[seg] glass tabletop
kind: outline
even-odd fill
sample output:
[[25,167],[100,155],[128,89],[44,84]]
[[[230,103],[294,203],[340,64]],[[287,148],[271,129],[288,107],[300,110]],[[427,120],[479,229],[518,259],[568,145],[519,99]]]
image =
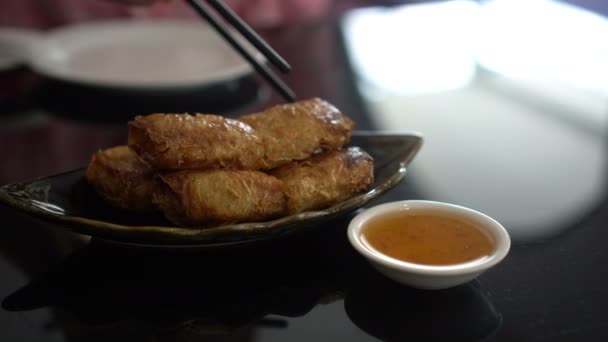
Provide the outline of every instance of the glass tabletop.
[[[481,340],[494,334],[502,323],[502,315],[496,308],[488,282],[483,278],[450,290],[428,291],[406,288],[387,279],[375,271],[351,247],[344,233],[344,226],[351,216],[326,223],[312,230],[283,237],[246,247],[194,249],[133,248],[98,240],[91,241],[51,268],[49,272],[15,291],[4,300],[2,317],[17,324],[7,329],[20,332],[17,336],[52,336],[69,340],[105,340],[109,338],[145,340],[258,340],[265,341],[345,338],[358,341],[414,339],[443,340],[450,338]],[[23,324],[29,325],[28,333],[23,333]]]
[[[270,41],[292,63],[293,73],[285,78],[301,97],[323,96],[356,121],[358,130],[413,130],[423,132],[426,142],[410,166],[405,181],[369,205],[404,199],[438,200],[468,206],[494,217],[506,227],[514,240],[508,258],[470,283],[446,290],[422,291],[396,284],[373,269],[348,243],[345,230],[354,212],[308,229],[245,246],[214,248],[137,248],[70,233],[63,227],[42,223],[0,205],[0,300],[0,339],[4,341],[331,341],[515,341],[607,341],[604,312],[608,304],[608,276],[603,266],[608,262],[608,236],[607,165],[606,50],[601,36],[606,27],[604,17],[556,2],[458,1],[400,6],[391,0],[391,7],[355,10],[334,21],[267,34]],[[94,150],[124,142],[124,122],[89,122],[55,112],[87,107],[90,98],[75,97],[73,106],[29,107],[15,100],[0,117],[0,184],[82,168]],[[279,97],[265,95],[235,113],[245,112],[277,102]],[[522,29],[504,29],[516,17]],[[539,12],[547,25],[525,26],[539,21]],[[587,5],[604,8],[596,2],[575,1]],[[552,44],[541,44],[543,37],[553,37]]]

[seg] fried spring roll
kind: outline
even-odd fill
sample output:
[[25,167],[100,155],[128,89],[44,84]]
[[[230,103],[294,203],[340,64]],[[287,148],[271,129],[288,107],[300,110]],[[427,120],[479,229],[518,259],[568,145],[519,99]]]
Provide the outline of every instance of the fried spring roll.
[[209,170],[207,171],[182,171],[161,176],[164,185],[161,190],[154,195],[154,201],[169,220],[177,224],[207,226],[220,223],[249,222],[260,221],[276,217],[284,214],[286,210],[286,202],[282,182],[275,178],[259,171],[231,170]]
[[167,170],[202,169],[217,168],[260,169],[264,151],[261,140],[255,133],[249,125],[239,121],[215,115],[201,114],[192,115],[186,114],[161,114],[157,113],[146,116],[138,116],[129,123],[128,143],[133,150],[154,169]]
[[151,198],[156,186],[154,176],[150,168],[144,163],[126,146],[118,146],[96,152],[92,157],[89,163],[86,173],[86,178],[90,184],[92,184],[100,196],[113,206],[119,208],[137,210],[150,210],[154,208]]
[[264,146],[264,169],[271,169],[288,163],[294,160],[304,160],[320,149],[337,149],[350,141],[350,133],[354,125],[353,121],[341,114],[339,110],[330,104],[318,98],[293,103],[275,106],[258,113],[243,116],[238,118],[252,127],[262,139]]
[[323,152],[303,161],[293,162],[274,170],[269,173],[284,182],[288,205],[288,212],[292,214],[307,211],[327,208],[349,198],[356,193],[364,191],[370,188],[374,180],[373,167],[373,159],[364,151],[357,147],[350,147],[345,149]]

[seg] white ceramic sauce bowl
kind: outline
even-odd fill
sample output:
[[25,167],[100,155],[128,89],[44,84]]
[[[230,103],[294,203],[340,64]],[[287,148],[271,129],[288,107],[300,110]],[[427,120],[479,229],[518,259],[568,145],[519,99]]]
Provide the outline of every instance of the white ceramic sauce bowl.
[[[439,202],[416,200],[406,200],[382,204],[365,210],[353,218],[348,227],[348,238],[355,249],[361,254],[379,271],[393,280],[412,287],[424,289],[444,289],[465,283],[475,278],[504,259],[510,248],[510,238],[505,228],[492,218],[477,211],[460,206]],[[476,224],[492,238],[496,248],[489,257],[469,262],[443,266],[425,265],[406,262],[389,257],[370,247],[362,238],[362,230],[370,219],[392,214],[405,210],[410,214],[442,214],[463,219]]]

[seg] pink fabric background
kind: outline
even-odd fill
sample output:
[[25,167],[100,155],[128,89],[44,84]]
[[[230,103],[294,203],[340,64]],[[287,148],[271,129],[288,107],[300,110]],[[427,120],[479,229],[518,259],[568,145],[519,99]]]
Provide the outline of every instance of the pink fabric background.
[[[195,14],[182,0],[158,1],[149,6],[129,6],[123,4],[118,0],[2,0],[0,3],[0,26],[23,27],[45,29],[85,21],[107,18],[131,17],[194,18]],[[271,27],[280,25],[288,22],[312,20],[322,16],[328,11],[330,0],[225,0],[236,11],[251,25],[257,27]]]

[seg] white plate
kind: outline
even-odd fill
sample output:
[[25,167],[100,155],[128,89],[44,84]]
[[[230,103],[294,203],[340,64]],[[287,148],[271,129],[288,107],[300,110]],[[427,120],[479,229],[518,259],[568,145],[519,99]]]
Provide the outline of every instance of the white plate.
[[33,69],[42,74],[55,79],[92,85],[119,88],[139,89],[198,86],[239,78],[252,72],[252,68],[214,31],[202,22],[167,20],[132,21],[116,20],[81,24],[53,30],[35,42],[35,47],[26,50],[33,52],[23,58]]
[[18,28],[0,28],[0,71],[3,71],[13,69],[25,63],[34,52],[30,50],[39,45],[43,40],[42,36],[39,32],[31,30]]

